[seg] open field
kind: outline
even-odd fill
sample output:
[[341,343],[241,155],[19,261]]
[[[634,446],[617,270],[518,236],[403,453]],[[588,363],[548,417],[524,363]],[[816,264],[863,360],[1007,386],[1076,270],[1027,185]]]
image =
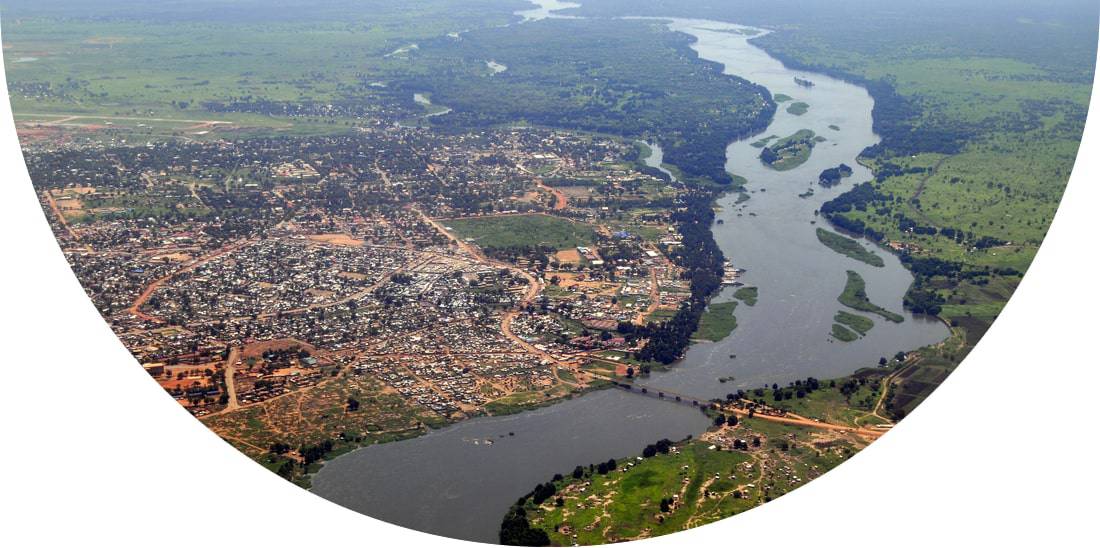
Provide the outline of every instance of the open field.
[[470,241],[484,248],[542,247],[558,250],[591,245],[595,240],[595,230],[589,225],[547,215],[507,215],[490,217],[455,219],[443,221],[459,238]]

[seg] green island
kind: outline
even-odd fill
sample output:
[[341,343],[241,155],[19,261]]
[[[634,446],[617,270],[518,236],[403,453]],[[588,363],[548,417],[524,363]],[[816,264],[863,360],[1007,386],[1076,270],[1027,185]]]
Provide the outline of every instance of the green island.
[[852,167],[842,163],[835,167],[823,170],[819,177],[819,184],[824,187],[828,188],[839,184],[843,178],[850,177],[853,173]]
[[[547,20],[508,27],[529,4],[508,0],[423,0],[411,6],[379,0],[281,1],[258,22],[242,16],[250,8],[205,0],[151,7],[132,2],[74,3],[10,0],[4,6],[4,54],[11,102],[35,186],[82,283],[122,257],[139,257],[148,250],[98,248],[118,244],[110,222],[153,242],[175,228],[205,254],[257,236],[269,247],[287,218],[320,232],[342,225],[380,250],[410,235],[409,246],[447,246],[449,240],[415,215],[422,211],[492,256],[544,268],[548,252],[594,243],[616,257],[642,256],[590,227],[629,231],[663,253],[657,235],[676,232],[686,250],[669,255],[691,287],[659,291],[684,297],[683,306],[644,310],[639,324],[596,329],[565,320],[555,338],[650,340],[642,352],[602,351],[637,369],[671,365],[705,322],[717,337],[736,317],[712,315],[722,257],[709,233],[715,196],[744,182],[724,171],[726,143],[760,134],[788,95],[766,91],[698,58],[688,37],[649,20]],[[949,11],[902,3],[808,1],[793,11],[750,0],[654,2],[599,0],[568,10],[576,15],[710,18],[775,29],[752,41],[788,66],[863,85],[874,100],[873,131],[882,139],[857,158],[872,176],[820,206],[820,223],[863,236],[896,253],[915,280],[904,299],[905,310],[938,318],[950,327],[950,338],[827,383],[811,379],[736,393],[706,410],[718,423],[703,438],[644,447],[639,455],[551,479],[512,509],[505,524],[518,544],[602,543],[653,536],[715,521],[775,498],[843,461],[875,436],[826,433],[811,424],[772,422],[774,411],[863,429],[903,419],[950,375],[995,321],[1030,265],[1055,213],[1079,147],[1094,76],[1097,5],[1060,1],[1056,10],[1021,2],[991,10],[980,0],[953,0]],[[529,386],[502,395],[486,384],[469,393],[486,397],[488,404],[439,413],[398,394],[379,371],[323,362],[312,371],[326,380],[233,409],[223,408],[233,363],[219,348],[204,351],[199,393],[175,386],[190,364],[170,365],[160,381],[227,442],[278,474],[305,486],[324,460],[365,445],[410,438],[468,416],[517,412],[612,384],[583,376],[617,374],[607,362],[552,372],[550,388]],[[616,184],[595,185],[581,172],[561,177],[552,161],[491,181],[465,170],[473,164],[488,171],[546,153],[589,159],[610,156]],[[495,319],[504,315],[499,301],[523,285],[498,264],[485,263],[456,289]],[[820,135],[771,136],[752,143],[774,170],[793,169],[808,159]],[[668,167],[685,186],[667,194],[667,179],[640,168],[602,138],[659,141]],[[120,317],[148,275],[170,267],[135,261],[116,271],[139,286],[92,296],[105,314]],[[869,302],[859,273],[849,272],[841,304],[895,322],[904,318]],[[551,194],[534,175],[586,213],[574,216],[515,215],[501,210],[538,211]],[[305,318],[310,326],[366,318],[369,311],[338,304]],[[833,320],[849,334],[868,332],[871,319],[840,310]],[[386,312],[412,277],[403,271],[384,284]],[[258,351],[242,373],[267,375],[268,350]],[[559,302],[582,292],[551,284],[542,295]],[[546,128],[599,136],[601,150]],[[231,153],[262,160],[262,170],[223,161]],[[86,188],[75,177],[39,178],[78,165]],[[90,243],[65,236],[68,227],[101,237]],[[527,141],[504,134],[512,127],[540,137]],[[250,395],[273,388],[249,380]],[[490,77],[486,60],[508,69]],[[409,128],[441,131],[427,138]],[[431,154],[445,147],[451,159]]]
[[867,264],[877,267],[884,267],[885,263],[882,257],[868,250],[857,241],[834,232],[821,228],[817,228],[816,233],[819,241],[826,246],[838,253]]
[[766,165],[779,171],[785,171],[793,169],[805,163],[809,158],[813,148],[817,141],[817,137],[813,131],[808,129],[802,129],[794,134],[777,140],[761,149],[760,160]]
[[756,148],[764,148],[771,141],[779,137],[776,135],[771,135],[766,137],[765,137],[751,143],[751,147],[752,146]]
[[808,112],[810,105],[804,102],[793,102],[785,109],[787,113],[794,115],[800,116]]
[[857,340],[860,336],[858,334],[840,324],[832,324],[831,329],[831,336],[834,338],[843,342],[849,342]]
[[863,335],[869,332],[874,326],[874,322],[869,318],[842,310],[837,312],[834,317],[834,321],[852,329]]
[[904,321],[904,317],[883,308],[870,302],[865,290],[866,285],[864,280],[857,272],[849,270],[847,273],[847,281],[842,294],[838,297],[838,301],[842,304],[856,310],[873,313],[879,315],[888,320],[896,323],[900,323]]
[[753,306],[757,303],[759,291],[757,287],[747,286],[736,289],[734,296],[735,298],[740,300],[748,306]]
[[728,337],[737,326],[737,320],[734,313],[738,304],[737,300],[719,303],[710,303],[700,319],[698,328],[692,337],[696,339],[716,342]]

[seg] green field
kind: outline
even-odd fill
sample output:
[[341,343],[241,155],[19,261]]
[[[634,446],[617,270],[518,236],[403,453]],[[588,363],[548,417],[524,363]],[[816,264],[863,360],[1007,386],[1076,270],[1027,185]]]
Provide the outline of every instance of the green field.
[[878,255],[868,250],[857,241],[839,234],[821,228],[817,228],[816,233],[820,242],[838,253],[867,264],[877,267],[881,267],[885,266],[884,260]]
[[458,238],[472,242],[486,249],[503,249],[537,247],[558,250],[591,245],[595,242],[596,234],[593,226],[547,215],[531,214],[445,220],[441,222]]
[[737,326],[737,318],[733,315],[739,302],[731,301],[722,303],[711,303],[700,320],[698,328],[693,337],[697,339],[709,341],[719,341],[727,337]]
[[774,141],[761,149],[760,159],[764,164],[778,171],[785,171],[793,169],[805,163],[810,157],[813,148],[817,140],[815,133],[808,129],[803,129],[791,135]]
[[736,290],[734,294],[735,298],[740,300],[749,306],[753,306],[757,303],[759,292],[757,287],[741,287]]
[[787,112],[794,115],[800,116],[808,112],[810,105],[804,102],[794,102],[787,106],[786,111]]
[[848,327],[862,335],[868,333],[874,326],[873,320],[863,316],[844,311],[838,311],[834,317],[834,321]]
[[[662,535],[712,522],[740,513],[785,494],[843,462],[863,446],[861,442],[840,438],[819,446],[813,443],[813,435],[808,429],[751,418],[741,420],[738,425],[724,431],[755,444],[748,450],[716,450],[706,441],[687,441],[673,445],[668,453],[656,452],[653,456],[617,459],[613,470],[603,474],[583,464],[575,473],[542,485],[545,500],[535,503],[535,491],[511,510],[523,509],[528,526],[546,532],[552,546],[601,544]],[[552,495],[545,492],[546,485],[552,485]],[[774,473],[780,468],[789,473]]]
[[904,321],[904,317],[883,308],[870,302],[865,291],[865,282],[861,276],[855,271],[847,271],[847,281],[844,290],[838,299],[840,303],[856,310],[873,313],[879,315],[888,320],[896,323],[900,323]]
[[840,324],[833,324],[831,328],[831,336],[836,339],[843,342],[849,342],[857,340],[860,336],[858,334]]

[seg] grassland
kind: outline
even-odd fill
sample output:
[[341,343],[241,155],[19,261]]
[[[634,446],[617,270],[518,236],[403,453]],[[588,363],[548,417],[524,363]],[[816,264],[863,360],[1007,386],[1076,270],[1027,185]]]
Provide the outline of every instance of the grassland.
[[710,303],[700,320],[698,328],[692,338],[709,341],[719,341],[727,337],[737,326],[737,318],[733,315],[739,302],[732,301],[720,303]]
[[832,324],[831,331],[831,335],[833,338],[842,342],[851,342],[859,339],[859,335],[851,330],[839,324]]
[[842,310],[837,312],[834,317],[834,321],[848,327],[862,335],[868,333],[874,326],[874,322],[869,318]]
[[761,149],[760,159],[764,164],[778,171],[785,171],[793,169],[805,163],[809,159],[816,140],[814,131],[807,129],[803,129],[791,135],[776,140]]
[[547,215],[531,214],[529,215],[507,215],[488,217],[447,220],[443,223],[459,238],[471,241],[486,249],[503,249],[523,247],[540,247],[558,250],[581,246],[588,246],[595,242],[596,234],[594,228],[589,225]]
[[804,102],[794,102],[786,107],[786,112],[790,114],[800,116],[808,112],[810,105]]
[[736,290],[734,294],[735,298],[740,300],[749,306],[753,306],[757,303],[759,292],[757,287],[741,287]]
[[735,426],[728,426],[707,435],[747,440],[747,450],[720,450],[709,440],[687,441],[673,445],[667,453],[656,452],[653,456],[617,460],[613,469],[605,474],[582,465],[577,478],[572,475],[550,482],[554,493],[539,503],[526,496],[522,506],[531,526],[546,532],[552,545],[599,544],[658,536],[712,522],[740,513],[785,494],[841,463],[864,446],[863,442],[841,436],[823,436],[807,429],[752,419],[743,419]]
[[878,255],[868,250],[857,241],[831,231],[821,228],[817,228],[816,233],[819,241],[834,251],[841,254],[864,263],[877,267],[885,267],[884,260]]
[[897,323],[901,323],[905,319],[900,315],[892,312],[870,302],[865,290],[866,286],[865,282],[861,276],[855,271],[847,271],[847,281],[844,289],[838,300],[841,304],[860,311],[873,313],[879,315],[888,320]]

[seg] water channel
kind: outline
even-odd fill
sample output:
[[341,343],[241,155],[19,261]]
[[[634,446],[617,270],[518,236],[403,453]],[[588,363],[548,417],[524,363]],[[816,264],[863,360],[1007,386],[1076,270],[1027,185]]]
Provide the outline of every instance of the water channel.
[[[854,161],[861,149],[878,141],[871,128],[872,99],[864,89],[820,74],[789,70],[748,41],[757,29],[713,21],[665,19],[671,28],[698,38],[694,48],[703,58],[725,64],[726,71],[811,105],[801,117],[780,108],[768,129],[756,137],[730,144],[726,169],[748,179],[749,200],[738,204],[736,193],[722,197],[714,236],[729,260],[747,271],[740,280],[760,290],[759,302],[753,308],[742,304],[736,309],[739,327],[724,341],[692,345],[683,361],[667,372],[655,373],[642,384],[708,398],[773,382],[783,383],[808,376],[830,379],[876,363],[879,357],[937,342],[949,334],[940,322],[903,312],[901,299],[913,279],[894,256],[877,249],[887,266],[876,268],[835,253],[817,241],[815,229],[826,224],[813,215],[822,202],[871,177],[869,171]],[[418,530],[473,541],[496,542],[500,520],[512,502],[535,485],[578,465],[637,454],[647,444],[661,438],[679,439],[702,432],[710,422],[695,408],[617,390],[602,390],[549,407],[509,416],[472,419],[411,440],[362,448],[328,462],[312,482],[315,494],[367,515]],[[865,337],[847,344],[828,337],[848,269],[858,271],[866,281],[870,300],[905,317],[898,325],[875,316],[875,327]],[[785,172],[775,171],[758,161],[759,150],[749,144],[764,135],[786,136],[807,128],[824,137],[805,164]],[[819,172],[844,162],[855,174],[829,190],[816,184]],[[540,9],[518,14],[530,20],[546,17],[565,2],[545,1]],[[661,152],[659,145],[647,162],[659,166]],[[811,80],[814,87],[797,85],[794,78]],[[717,300],[729,300],[733,289],[725,289]],[[735,381],[720,384],[717,378],[731,376]],[[813,196],[799,197],[813,187]]]

